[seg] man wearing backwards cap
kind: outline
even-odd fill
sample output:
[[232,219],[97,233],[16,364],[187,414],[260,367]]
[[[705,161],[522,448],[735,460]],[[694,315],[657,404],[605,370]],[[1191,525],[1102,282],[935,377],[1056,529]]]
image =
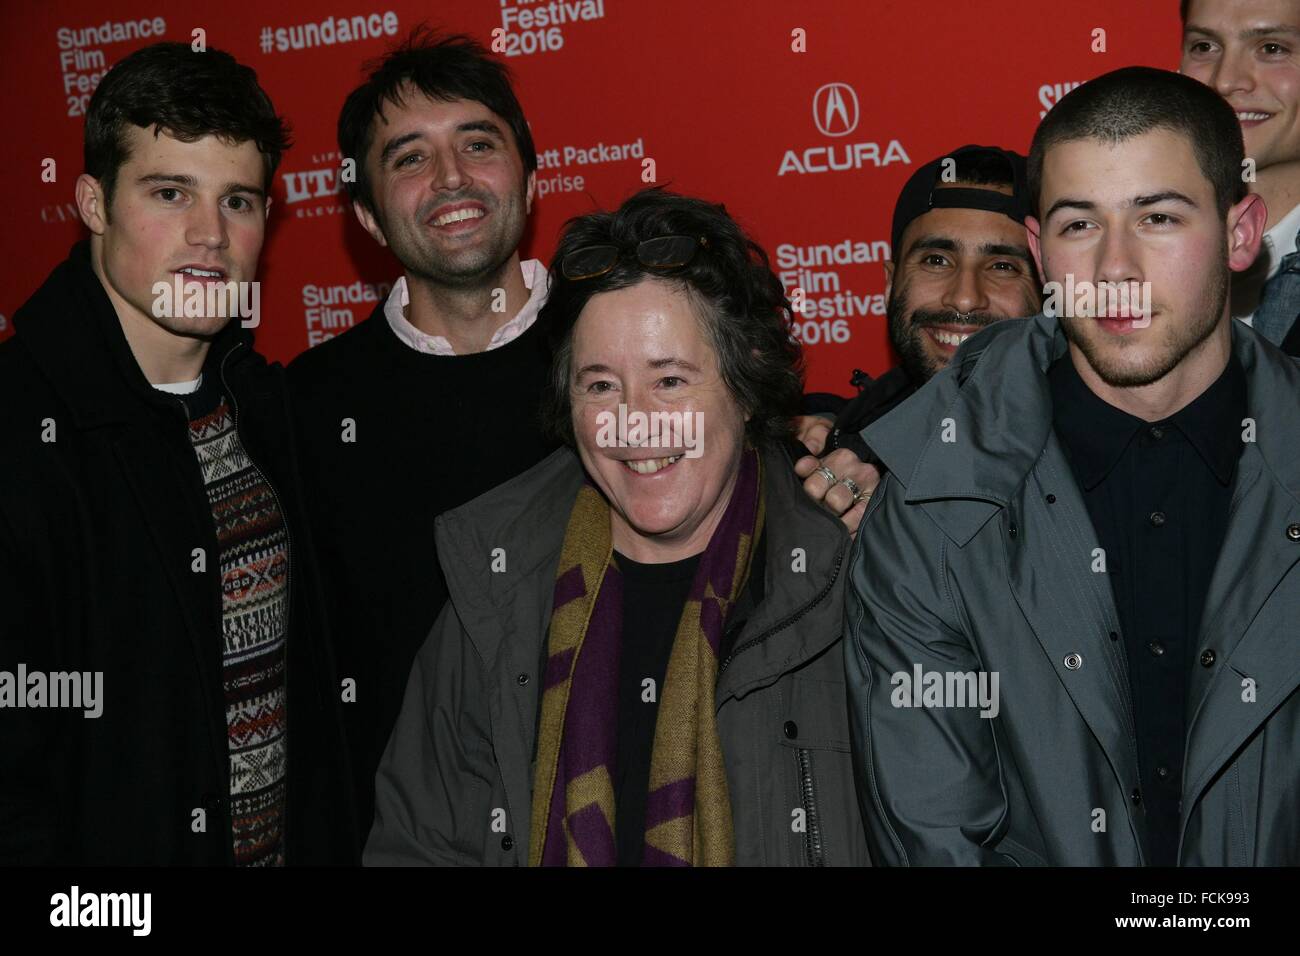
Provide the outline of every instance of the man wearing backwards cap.
[[859,372],[853,377],[860,394],[846,403],[837,396],[808,396],[810,412],[829,405],[837,414],[826,440],[826,449],[850,448],[863,460],[880,464],[858,435],[860,431],[899,404],[947,364],[962,341],[977,330],[1002,319],[1035,315],[1041,304],[1039,277],[1030,253],[1023,224],[1028,208],[1024,157],[997,147],[964,146],[919,168],[905,184],[894,209],[891,240],[892,259],[884,264],[890,341],[901,363],[874,381]]

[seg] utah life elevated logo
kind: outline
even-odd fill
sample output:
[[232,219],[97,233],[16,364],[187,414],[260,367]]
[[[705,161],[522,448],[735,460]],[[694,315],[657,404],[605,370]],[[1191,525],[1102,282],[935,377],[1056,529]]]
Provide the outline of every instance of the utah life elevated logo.
[[[837,142],[798,150],[786,149],[777,174],[781,177],[791,172],[801,175],[858,169],[864,166],[883,167],[895,162],[910,164],[911,160],[898,140],[890,139],[882,152],[881,144],[873,141]],[[855,90],[847,83],[834,82],[825,84],[814,92],[812,107],[814,125],[823,136],[834,140],[847,137],[856,130],[859,122],[859,101]]]
[[336,151],[312,154],[311,159],[314,168],[282,172],[282,178],[285,188],[285,204],[291,209],[296,218],[310,218],[342,214],[347,207],[342,198],[343,184],[340,175],[341,155]]

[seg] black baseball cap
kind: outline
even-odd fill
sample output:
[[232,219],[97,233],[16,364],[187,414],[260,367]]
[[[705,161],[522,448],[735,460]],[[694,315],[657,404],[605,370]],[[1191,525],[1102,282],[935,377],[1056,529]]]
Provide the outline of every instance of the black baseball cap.
[[[912,221],[934,208],[965,208],[1001,213],[1022,224],[1030,212],[1027,178],[1027,164],[1024,156],[998,147],[967,145],[938,158],[916,170],[904,186],[894,209],[891,240],[891,255],[897,260],[903,233]],[[1013,191],[1008,195],[991,188],[956,186],[936,187],[942,180],[946,159],[954,160],[956,179],[962,179],[962,159],[969,161],[973,157],[996,157],[1007,164]]]

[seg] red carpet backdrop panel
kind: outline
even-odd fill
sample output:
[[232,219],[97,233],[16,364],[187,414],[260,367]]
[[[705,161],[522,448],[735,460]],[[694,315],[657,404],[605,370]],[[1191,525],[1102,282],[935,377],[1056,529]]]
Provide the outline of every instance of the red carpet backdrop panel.
[[996,144],[1024,152],[1039,117],[1076,84],[1123,65],[1177,66],[1180,28],[1176,0],[982,0],[919,6],[905,0],[427,0],[250,3],[76,2],[7,5],[0,17],[0,54],[7,124],[5,169],[14,177],[0,233],[0,339],[12,333],[10,317],[83,232],[73,203],[86,103],[105,70],[130,52],[156,40],[205,42],[253,66],[296,138],[276,175],[268,236],[262,259],[260,351],[282,362],[365,318],[399,273],[397,262],[359,227],[341,190],[335,123],[344,97],[361,79],[361,66],[424,22],[443,31],[468,33],[498,51],[512,69],[539,154],[538,199],[521,253],[548,262],[560,227],[570,216],[614,205],[651,182],[724,203],[766,248],[790,294],[804,300],[794,331],[807,344],[808,388],[849,394],[848,377],[855,366],[877,375],[892,364],[886,335],[883,262],[889,257],[889,223],[896,194],[915,166],[965,143]]

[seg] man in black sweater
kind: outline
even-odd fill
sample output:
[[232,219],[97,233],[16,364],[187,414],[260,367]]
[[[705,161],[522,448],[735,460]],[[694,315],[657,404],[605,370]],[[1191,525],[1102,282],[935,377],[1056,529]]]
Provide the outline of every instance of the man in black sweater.
[[270,185],[288,134],[251,70],[215,48],[195,53],[188,43],[159,43],[131,53],[109,71],[92,96],[85,121],[85,169],[74,188],[77,209],[89,232],[15,315],[15,337],[0,346],[0,716],[0,864],[265,866],[354,862],[356,834],[336,685],[295,451],[284,372],[253,351],[257,262],[265,234]]
[[[373,817],[374,777],[402,701],[411,665],[448,595],[434,546],[434,519],[534,466],[557,446],[545,437],[537,414],[552,362],[548,336],[537,320],[547,289],[547,270],[539,260],[520,261],[518,249],[534,199],[537,158],[529,129],[504,67],[468,37],[429,38],[420,33],[386,56],[344,103],[338,125],[341,154],[356,161],[356,180],[346,184],[357,218],[378,244],[391,248],[405,272],[368,320],[296,358],[288,372],[303,436],[313,524],[327,586],[327,611],[333,622],[362,831]],[[805,488],[855,530],[866,505],[842,479],[865,483],[868,468],[847,450],[820,461],[804,458]],[[838,483],[810,472],[824,463]],[[501,541],[501,560],[509,562],[510,541]]]

